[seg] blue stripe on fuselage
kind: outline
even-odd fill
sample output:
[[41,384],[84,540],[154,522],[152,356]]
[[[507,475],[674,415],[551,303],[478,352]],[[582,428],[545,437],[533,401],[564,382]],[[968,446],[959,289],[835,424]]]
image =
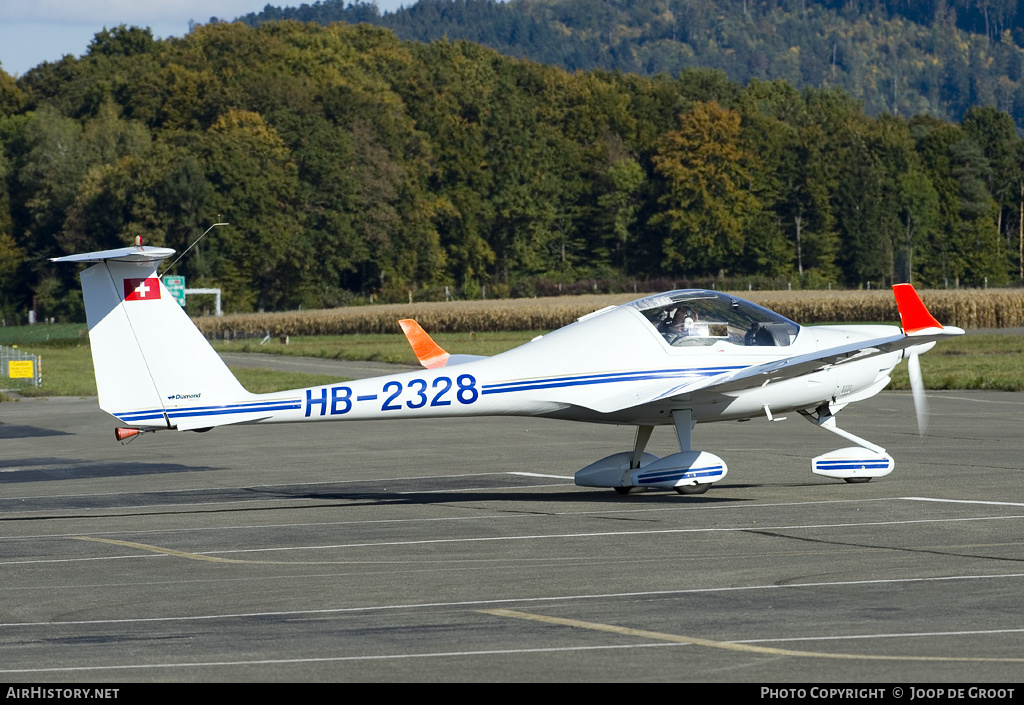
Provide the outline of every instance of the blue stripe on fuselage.
[[661,379],[693,379],[712,376],[742,368],[745,366],[724,366],[720,367],[638,371],[534,379],[500,383],[484,384],[482,393],[486,395],[542,389],[548,389],[634,381],[647,381]]
[[[256,412],[301,409],[302,405],[301,400],[295,399],[279,400],[193,407],[186,407],[167,409],[166,414],[171,419]],[[161,409],[150,409],[114,415],[125,422],[133,422],[163,418],[165,410]]]
[[[740,365],[715,367],[660,370],[647,370],[529,379],[486,384],[482,384],[482,394],[499,394],[544,389],[551,389],[614,383],[674,379],[688,380],[713,376],[745,367]],[[302,399],[286,399],[284,400],[262,401],[230,404],[172,408],[168,409],[156,408],[113,414],[125,422],[136,422],[163,418],[165,412],[170,419],[175,420],[191,417],[214,416],[256,412],[291,410],[301,410]],[[356,401],[375,400],[378,394],[363,394],[356,397]]]

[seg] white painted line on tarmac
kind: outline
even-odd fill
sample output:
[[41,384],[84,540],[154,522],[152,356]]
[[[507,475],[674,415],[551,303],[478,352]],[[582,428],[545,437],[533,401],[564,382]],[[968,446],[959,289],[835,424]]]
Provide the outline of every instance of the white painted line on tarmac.
[[677,529],[652,529],[642,530],[519,535],[480,537],[411,540],[383,542],[368,542],[268,548],[236,549],[195,553],[203,554],[219,554],[273,552],[300,550],[325,550],[442,544],[522,541],[667,535],[756,531],[761,532],[824,529],[845,529],[863,527],[955,523],[973,521],[1024,520],[1024,515],[1003,515],[1005,516],[926,519],[875,522],[863,522],[793,525],[752,525],[732,527],[708,527]]
[[[540,517],[571,517],[593,515],[636,514],[672,512],[714,512],[745,511],[757,509],[771,509],[779,507],[852,504],[901,501],[909,498],[891,497],[887,498],[874,498],[763,503],[725,506],[721,505],[707,506],[688,504],[641,506],[625,503],[617,506],[591,510],[547,511],[542,515],[526,510],[514,510],[491,515],[368,519],[314,522],[296,522],[265,524],[236,524],[224,526],[187,527],[121,531],[91,532],[92,536],[116,535],[121,537],[152,534],[167,535],[202,532],[212,534],[218,532],[232,531],[269,530],[287,528],[320,527],[331,527],[353,525],[404,524],[475,521],[483,519],[497,520],[516,519],[536,519]],[[0,542],[32,540],[43,538],[67,538],[81,532],[64,533],[27,534],[22,536],[0,537]],[[215,506],[208,502],[177,506]],[[262,499],[246,500],[258,503]],[[543,485],[540,487],[550,487],[555,485]],[[162,508],[169,505],[158,505]]]
[[731,643],[764,643],[812,641],[847,640],[897,638],[912,638],[946,636],[963,636],[1024,633],[1024,628],[1017,629],[975,630],[925,632],[866,634],[837,636],[819,636],[775,638],[744,640],[735,640]]
[[943,503],[975,504],[986,505],[1013,506],[1024,507],[1024,503],[1018,502],[987,501],[985,500],[966,500],[922,497],[903,497],[899,499],[911,501],[919,501]]
[[644,644],[537,648],[419,653],[331,657],[318,657],[287,659],[267,659],[240,661],[192,662],[135,664],[97,666],[64,667],[0,670],[0,674],[14,674],[130,670],[238,666],[281,665],[338,662],[371,661],[424,658],[456,658],[474,656],[507,655],[541,653],[577,652],[619,649],[656,648],[691,646],[691,644],[665,643]]
[[[194,551],[195,555],[208,556],[255,553],[272,553],[317,550],[330,550],[447,544],[477,544],[481,543],[645,536],[756,531],[782,531],[828,529],[847,529],[861,527],[876,527],[990,521],[1015,520],[1024,519],[1024,515],[1004,515],[1000,516],[923,519],[876,522],[863,522],[793,525],[750,525],[731,527],[706,527],[679,529],[654,529],[642,530],[494,536],[349,543],[216,550],[212,551]],[[35,559],[3,561],[0,565],[13,565],[38,562],[72,562],[144,557],[137,554],[120,556],[80,557],[65,559]]]
[[545,474],[527,472],[517,471],[511,471],[505,474],[524,476],[529,477],[550,478],[568,480],[573,480],[574,476],[571,475],[567,476],[563,475]]
[[[94,666],[69,666],[46,668],[0,669],[0,674],[58,673],[158,669],[246,666],[381,661],[429,658],[462,658],[478,656],[513,655],[544,653],[562,653],[695,646],[691,643],[650,643],[614,645],[487,650],[328,657],[197,662],[150,663]],[[824,637],[820,636],[772,639],[736,640],[726,643],[735,644],[748,644],[781,642],[905,638],[946,636],[986,635],[1024,632],[1023,629],[944,632],[890,633]]]
[[[394,493],[398,495],[446,494],[456,494],[478,492],[486,492],[519,491],[533,489],[547,489],[562,486],[573,486],[572,482],[567,481],[563,483],[549,483],[529,485],[513,485],[491,486],[464,487],[448,489],[415,490],[401,491]],[[555,476],[534,475],[534,477],[539,477],[550,478]],[[571,480],[571,478],[558,477],[558,479],[567,480]]]
[[247,618],[262,619],[270,617],[292,617],[307,615],[311,618],[335,614],[363,613],[397,610],[470,608],[498,605],[546,604],[601,599],[642,598],[755,591],[803,589],[810,588],[857,587],[867,585],[893,585],[917,583],[923,584],[972,580],[1018,580],[1024,577],[1024,573],[990,575],[960,575],[843,581],[757,585],[611,593],[596,593],[543,597],[501,598],[461,601],[398,604],[314,609],[152,617],[118,618],[105,619],[0,623],[0,629],[35,627],[51,628],[78,625],[165,623]]
[[892,661],[934,662],[1023,663],[1024,657],[950,657],[946,656],[836,653],[783,649],[775,647],[756,646],[749,643],[733,641],[723,641],[701,637],[626,627],[618,625],[502,609],[487,609],[480,612],[494,616],[533,621],[601,632],[618,634],[674,643],[690,643],[698,646],[735,652],[757,653],[778,656],[821,658],[839,660]]

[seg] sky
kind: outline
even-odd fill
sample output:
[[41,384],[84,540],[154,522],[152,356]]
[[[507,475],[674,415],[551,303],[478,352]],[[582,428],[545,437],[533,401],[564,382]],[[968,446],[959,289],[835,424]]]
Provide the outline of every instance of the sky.
[[[190,20],[203,24],[213,16],[228,20],[253,12],[259,12],[268,4],[280,7],[313,4],[313,0],[14,0],[0,0],[0,67],[9,74],[18,76],[45,61],[58,61],[65,55],[81,56],[97,32],[124,24],[150,28],[156,38],[187,35]],[[415,5],[415,0],[376,0],[381,12],[392,11],[403,5]]]

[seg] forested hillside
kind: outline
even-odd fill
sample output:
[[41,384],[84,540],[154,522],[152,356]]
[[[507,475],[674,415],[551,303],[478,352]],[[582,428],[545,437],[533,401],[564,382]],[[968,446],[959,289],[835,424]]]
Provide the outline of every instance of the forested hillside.
[[351,23],[368,22],[394,30],[400,38],[417,40],[464,39],[494,48],[507,55],[526,58],[574,71],[601,68],[652,76],[664,72],[674,75],[686,68],[718,68],[734,82],[785,80],[800,89],[840,87],[864,104],[868,114],[929,115],[946,120],[961,120],[971,106],[986,105],[1007,112],[1024,129],[1024,3],[1012,0],[648,0],[420,0],[406,9],[381,14],[372,3],[346,4],[346,0],[328,0],[289,8],[268,7],[239,19],[253,25],[272,19]]
[[147,30],[123,27],[99,33],[85,56],[41,65],[16,80],[0,72],[0,306],[8,322],[22,322],[34,299],[40,317],[81,318],[75,271],[47,263],[47,257],[130,244],[140,234],[146,243],[184,249],[212,223],[225,220],[175,268],[194,286],[221,286],[228,311],[310,308],[374,299],[475,298],[610,286],[686,284],[879,287],[901,279],[938,287],[998,285],[1018,281],[1024,187],[1020,143],[1009,115],[991,108],[971,108],[961,124],[928,117],[866,116],[861,104],[840,89],[797,89],[783,82],[732,83],[719,71],[696,69],[650,78],[604,71],[569,73],[461,41],[411,42],[375,27],[274,22],[254,28],[233,22],[198,26],[185,38],[155,41]]

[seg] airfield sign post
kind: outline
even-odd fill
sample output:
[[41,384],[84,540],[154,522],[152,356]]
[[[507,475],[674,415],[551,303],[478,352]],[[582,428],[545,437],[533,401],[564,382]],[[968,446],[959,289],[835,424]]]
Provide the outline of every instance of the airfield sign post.
[[210,294],[215,296],[215,306],[216,316],[222,316],[221,301],[221,290],[218,288],[200,288],[186,289],[185,284],[185,277],[180,275],[162,277],[162,281],[165,287],[179,305],[184,308],[186,304],[186,295],[193,294]]
[[163,276],[163,283],[169,292],[180,306],[185,307],[186,302],[185,277],[180,275]]
[[13,388],[17,389],[24,385],[41,386],[41,357],[21,351],[15,346],[0,346],[0,390]]
[[217,288],[195,288],[193,289],[185,289],[183,294],[211,294],[215,296],[215,315],[219,317],[222,315],[221,301],[221,289]]

